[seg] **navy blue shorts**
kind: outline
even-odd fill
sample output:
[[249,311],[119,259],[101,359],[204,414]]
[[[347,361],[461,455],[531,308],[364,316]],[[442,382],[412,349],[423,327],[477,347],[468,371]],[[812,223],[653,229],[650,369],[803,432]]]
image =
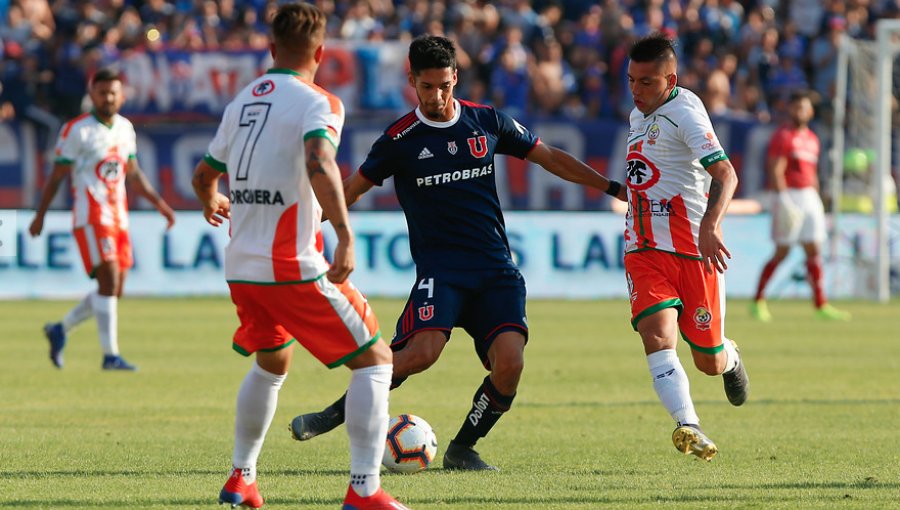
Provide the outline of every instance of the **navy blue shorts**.
[[517,269],[475,271],[419,271],[408,301],[398,321],[390,347],[395,351],[402,349],[408,339],[418,332],[429,330],[443,331],[448,339],[454,327],[462,327],[473,338],[476,350],[483,364],[488,367],[487,352],[495,337],[504,331],[517,331],[523,334],[527,342],[528,331],[525,307],[526,303],[526,291],[524,279]]

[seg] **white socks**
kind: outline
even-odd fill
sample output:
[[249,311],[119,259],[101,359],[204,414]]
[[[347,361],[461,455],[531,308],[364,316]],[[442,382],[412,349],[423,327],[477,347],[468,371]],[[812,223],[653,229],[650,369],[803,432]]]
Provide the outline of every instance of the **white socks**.
[[648,365],[653,381],[654,388],[661,402],[675,421],[679,424],[699,424],[699,418],[696,413],[690,395],[689,381],[686,374],[674,349],[663,349],[647,356]]
[[246,483],[254,483],[256,476],[256,464],[265,436],[274,416],[277,405],[278,393],[287,375],[275,375],[261,368],[255,361],[238,391],[235,425],[235,441],[233,455],[233,466],[241,469]]
[[726,355],[726,365],[723,373],[727,373],[732,371],[737,367],[739,360],[739,354],[736,349],[732,341],[726,338],[724,338],[723,344]]
[[62,321],[63,328],[67,332],[71,331],[74,327],[88,319],[93,315],[92,301],[97,292],[93,292],[88,294],[72,309],[66,314]]
[[95,293],[90,295],[92,308],[96,319],[101,347],[105,355],[119,355],[117,337],[117,297],[113,296],[103,296]]
[[345,404],[345,422],[350,441],[351,465],[351,486],[360,497],[368,497],[375,493],[380,486],[380,472],[389,418],[388,409],[388,397],[393,368],[390,363],[353,370]]

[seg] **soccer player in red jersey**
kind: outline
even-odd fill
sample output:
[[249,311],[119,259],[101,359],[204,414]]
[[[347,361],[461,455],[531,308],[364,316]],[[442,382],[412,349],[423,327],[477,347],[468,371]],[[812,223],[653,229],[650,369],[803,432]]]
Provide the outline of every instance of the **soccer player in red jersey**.
[[770,179],[776,197],[772,210],[772,238],[776,246],[775,252],[761,272],[754,301],[751,304],[751,314],[760,321],[767,322],[773,320],[765,299],[765,288],[778,266],[787,256],[793,244],[800,243],[805,251],[808,279],[812,288],[817,317],[827,320],[849,320],[850,313],[835,308],[828,303],[824,291],[821,246],[826,237],[825,217],[823,205],[819,195],[819,186],[817,171],[820,149],[818,137],[808,126],[814,115],[813,102],[805,91],[797,91],[791,95],[789,103],[789,122],[777,129],[771,139],[768,151]]

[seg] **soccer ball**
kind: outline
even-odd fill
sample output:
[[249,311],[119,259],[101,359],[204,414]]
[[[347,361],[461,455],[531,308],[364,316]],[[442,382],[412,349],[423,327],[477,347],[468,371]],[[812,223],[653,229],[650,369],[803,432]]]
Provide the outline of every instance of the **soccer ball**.
[[390,419],[382,463],[391,472],[410,474],[425,470],[437,454],[437,438],[431,426],[423,419],[417,416],[409,414],[404,414]]

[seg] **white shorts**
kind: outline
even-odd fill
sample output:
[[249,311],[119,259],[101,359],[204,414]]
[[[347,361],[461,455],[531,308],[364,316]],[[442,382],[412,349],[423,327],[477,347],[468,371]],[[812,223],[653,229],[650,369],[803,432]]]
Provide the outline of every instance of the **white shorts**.
[[798,243],[823,243],[826,239],[826,222],[823,204],[815,188],[808,187],[804,188],[788,188],[786,192],[789,200],[793,205],[793,211],[787,211],[779,201],[777,195],[773,195],[772,216],[772,237],[775,243],[782,246]]

